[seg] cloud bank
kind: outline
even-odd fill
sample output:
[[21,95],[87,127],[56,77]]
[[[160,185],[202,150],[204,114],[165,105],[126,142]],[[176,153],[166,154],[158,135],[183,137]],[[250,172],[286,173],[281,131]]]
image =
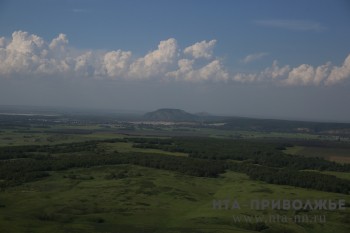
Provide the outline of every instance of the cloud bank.
[[276,83],[280,85],[291,86],[328,86],[340,83],[350,79],[350,53],[341,66],[332,66],[331,62],[318,66],[314,66],[307,64],[302,64],[296,67],[292,68],[288,65],[280,67],[276,59],[271,66],[260,72],[254,73],[238,73],[233,76],[233,79],[238,82],[245,83],[264,83],[269,82]]
[[[189,82],[213,82],[236,83],[272,83],[276,85],[295,86],[300,86],[322,85],[327,86],[340,83],[350,78],[350,53],[340,66],[333,65],[329,62],[319,66],[313,66],[306,63],[293,68],[288,65],[280,66],[276,59],[271,66],[259,72],[243,73],[229,72],[227,68],[223,66],[222,60],[214,55],[215,40],[197,42],[183,49],[179,48],[176,39],[172,38],[159,42],[158,47],[141,57],[135,57],[131,51],[116,50],[112,51],[98,51],[94,50],[84,51],[71,47],[65,34],[60,34],[51,41],[46,41],[39,36],[22,31],[15,31],[10,38],[0,37],[0,78],[12,78],[21,77],[25,78],[36,77],[94,78],[99,79],[126,80],[147,80]],[[248,63],[266,56],[268,53],[256,53],[248,56],[241,61]]]
[[[134,80],[157,79],[168,79],[192,81],[211,80],[226,80],[228,75],[220,61],[213,57],[213,51],[216,41],[212,40],[208,42],[204,41],[196,43],[182,50],[178,48],[177,41],[173,38],[166,40],[160,42],[157,49],[153,50],[141,57],[133,57],[132,51],[125,51],[121,50],[101,52],[102,51],[79,51],[69,46],[69,42],[66,35],[60,34],[51,41],[47,42],[41,37],[22,31],[17,31],[12,34],[12,38],[8,39],[0,37],[0,76],[7,78],[22,76],[48,76],[100,78]],[[205,63],[197,61],[205,59]]]

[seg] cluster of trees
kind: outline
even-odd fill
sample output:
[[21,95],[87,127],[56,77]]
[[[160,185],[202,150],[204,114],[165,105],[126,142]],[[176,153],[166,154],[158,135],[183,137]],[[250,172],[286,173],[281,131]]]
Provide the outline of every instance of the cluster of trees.
[[144,148],[148,148],[154,146],[160,146],[169,145],[173,145],[174,141],[173,139],[155,138],[128,138],[127,140],[134,143],[134,146],[147,146]]
[[316,171],[299,171],[294,169],[282,168],[275,168],[251,164],[248,162],[231,162],[229,165],[229,169],[238,172],[242,172],[248,175],[251,179],[258,180],[273,184],[288,185],[298,187],[314,189],[323,191],[340,193],[349,194],[350,190],[350,181],[338,178],[336,176],[325,174],[320,173]]
[[83,134],[81,135],[86,134],[91,134],[95,131],[92,130],[82,129],[56,129],[52,130],[48,130],[45,132],[49,133],[54,134]]
[[136,153],[103,153],[97,154],[91,153],[87,153],[83,155],[64,154],[59,156],[49,156],[44,159],[27,158],[6,160],[0,161],[0,188],[16,185],[26,182],[36,180],[45,176],[48,176],[50,171],[64,170],[72,168],[83,167],[85,168],[94,166],[124,164],[131,164],[160,169],[175,171],[194,176],[215,177],[224,172],[226,168],[226,164],[222,161],[214,161],[203,159],[169,156],[158,154]]

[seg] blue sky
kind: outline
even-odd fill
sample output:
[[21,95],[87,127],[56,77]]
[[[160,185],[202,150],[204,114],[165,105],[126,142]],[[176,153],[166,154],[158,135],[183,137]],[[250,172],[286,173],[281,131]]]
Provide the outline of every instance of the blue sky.
[[350,63],[350,1],[250,1],[168,0],[158,1],[57,0],[7,1],[1,0],[0,8],[0,104],[61,106],[124,109],[147,111],[162,107],[181,108],[192,112],[203,111],[220,114],[296,119],[307,119],[341,121],[350,121],[349,95]]

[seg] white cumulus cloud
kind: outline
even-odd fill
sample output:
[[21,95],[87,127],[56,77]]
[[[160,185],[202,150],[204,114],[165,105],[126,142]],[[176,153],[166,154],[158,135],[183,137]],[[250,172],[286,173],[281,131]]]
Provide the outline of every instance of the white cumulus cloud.
[[100,74],[104,75],[104,74],[112,78],[118,78],[125,77],[128,71],[130,63],[130,61],[132,53],[129,51],[125,52],[125,51],[118,50],[116,51],[107,52],[103,57],[103,61],[102,64],[103,72]]
[[268,53],[262,52],[264,53],[260,53],[250,54],[248,55],[243,59],[242,60],[243,63],[248,63],[252,62],[256,60],[258,60],[268,55]]
[[277,60],[274,60],[271,67],[266,68],[265,70],[261,72],[260,77],[263,79],[270,78],[274,79],[278,78],[283,77],[290,71],[290,66],[288,65],[282,66],[284,67],[279,67]]
[[171,65],[175,60],[177,52],[177,44],[176,39],[172,38],[165,41],[161,41],[158,46],[158,49],[153,51],[149,53],[143,57],[139,58],[131,64],[130,69],[129,75],[132,77],[141,78],[147,78],[158,75],[164,73],[169,65]]
[[234,75],[233,80],[239,82],[243,83],[262,82],[270,82],[276,80],[281,79],[287,76],[290,70],[289,64],[282,67],[279,66],[277,60],[274,60],[271,66],[266,68],[260,72],[256,73],[238,73]]
[[284,80],[286,84],[291,85],[308,85],[312,83],[314,79],[315,75],[315,71],[313,67],[307,64],[303,64],[298,67],[294,68],[290,71],[287,79],[285,80]]
[[197,69],[193,66],[195,62],[194,60],[182,59],[178,61],[178,70],[166,73],[166,77],[174,78],[177,80],[183,80],[192,82],[213,81],[226,81],[229,79],[229,75],[222,65],[219,60],[214,60],[207,64]]
[[337,83],[350,78],[350,53],[345,60],[342,66],[338,67],[337,66],[333,67],[329,76],[326,81],[326,85],[336,84]]
[[303,64],[291,70],[288,75],[288,78],[284,80],[284,83],[288,85],[305,85],[303,86],[312,85],[320,85],[327,77],[329,73],[329,69],[330,63],[327,63],[327,64],[319,66],[315,68],[312,66],[307,64]]
[[204,41],[198,42],[184,49],[184,53],[192,56],[195,58],[204,58],[209,59],[212,57],[213,49],[216,43],[216,40],[212,40],[208,42],[206,41]]
[[338,83],[350,78],[350,55],[348,55],[344,62],[342,66],[332,66],[330,62],[319,66],[314,66],[307,64],[302,64],[296,67],[292,68],[288,65],[281,67],[278,66],[278,62],[274,61],[271,67],[269,67],[260,72],[252,73],[239,73],[233,76],[233,80],[239,82],[243,83],[252,82],[275,82],[273,83],[289,86],[314,86],[325,85],[323,86],[332,85]]
[[0,48],[4,48],[6,45],[6,41],[5,37],[0,37]]
[[257,81],[258,76],[259,75],[254,73],[250,74],[238,73],[235,76],[234,74],[233,80],[237,82],[244,83],[251,83]]

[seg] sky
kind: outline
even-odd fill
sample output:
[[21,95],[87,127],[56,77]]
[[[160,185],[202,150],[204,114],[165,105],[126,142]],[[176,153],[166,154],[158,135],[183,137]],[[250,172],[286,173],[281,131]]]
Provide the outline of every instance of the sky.
[[48,106],[121,110],[151,111],[160,108],[179,108],[191,112],[208,112],[213,114],[254,117],[346,122],[350,122],[350,2],[346,0],[295,0],[289,1],[227,0],[80,0],[0,0],[0,105]]

